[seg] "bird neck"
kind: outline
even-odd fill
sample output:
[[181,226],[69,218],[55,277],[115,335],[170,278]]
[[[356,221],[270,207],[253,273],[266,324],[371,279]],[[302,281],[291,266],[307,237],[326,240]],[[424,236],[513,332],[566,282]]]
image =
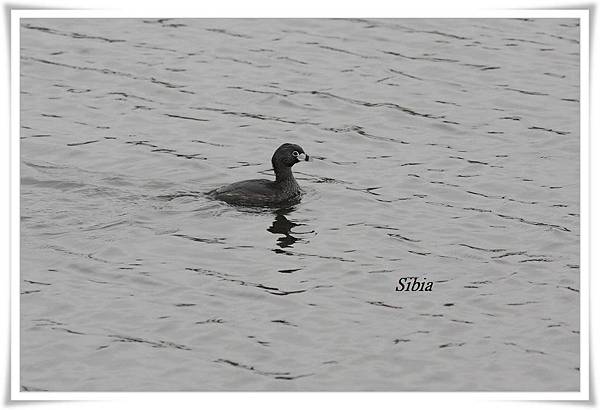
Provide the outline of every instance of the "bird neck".
[[296,183],[292,173],[291,167],[281,166],[283,167],[274,167],[275,176],[276,182],[284,184],[290,183],[292,184]]

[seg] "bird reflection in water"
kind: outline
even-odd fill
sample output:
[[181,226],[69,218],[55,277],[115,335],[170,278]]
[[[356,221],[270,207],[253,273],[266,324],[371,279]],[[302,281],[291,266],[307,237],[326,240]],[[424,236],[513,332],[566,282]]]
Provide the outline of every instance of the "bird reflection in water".
[[280,234],[284,235],[277,239],[277,245],[282,248],[286,248],[290,247],[299,239],[290,234],[290,232],[294,227],[303,225],[305,224],[296,223],[289,220],[285,215],[289,214],[294,208],[284,208],[274,211],[275,219],[272,224],[267,230],[268,231],[274,234]]

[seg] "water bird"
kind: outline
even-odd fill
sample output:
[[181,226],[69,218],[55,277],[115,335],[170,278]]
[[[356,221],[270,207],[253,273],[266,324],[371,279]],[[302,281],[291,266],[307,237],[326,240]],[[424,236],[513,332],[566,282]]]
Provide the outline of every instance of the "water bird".
[[246,180],[233,183],[208,192],[209,197],[235,205],[258,207],[278,207],[299,202],[302,191],[292,173],[292,166],[300,162],[310,160],[310,158],[298,144],[285,143],[275,150],[271,160],[276,180],[258,179]]

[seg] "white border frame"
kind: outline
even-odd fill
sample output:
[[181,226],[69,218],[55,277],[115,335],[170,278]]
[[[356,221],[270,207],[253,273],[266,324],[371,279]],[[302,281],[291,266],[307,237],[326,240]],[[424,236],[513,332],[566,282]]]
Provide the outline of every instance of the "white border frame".
[[[448,399],[465,400],[589,400],[590,378],[589,334],[590,278],[590,91],[590,56],[589,10],[524,10],[469,11],[420,13],[403,12],[400,18],[580,18],[580,392],[411,392],[355,394],[352,399],[355,404],[372,407],[374,403],[374,394],[387,396],[390,400],[389,394],[402,395],[401,399],[424,400],[433,395],[438,403],[446,403]],[[11,302],[11,361],[10,400],[103,400],[148,398],[168,402],[174,394],[198,399],[202,395],[209,394],[220,399],[229,392],[210,393],[198,392],[20,392],[20,172],[20,18],[211,18],[224,16],[209,10],[200,15],[192,16],[170,11],[152,11],[142,14],[137,9],[132,11],[120,10],[11,10],[11,111],[10,160],[11,177],[10,184],[10,232]],[[287,395],[281,402],[289,407],[291,394],[296,404],[307,404],[307,394],[263,392],[254,393],[235,393],[239,399],[252,398],[265,399],[264,394]],[[264,17],[260,9],[254,12],[242,7],[227,13],[227,17]],[[338,8],[335,15],[325,16],[313,9],[302,17],[355,17],[352,11]]]

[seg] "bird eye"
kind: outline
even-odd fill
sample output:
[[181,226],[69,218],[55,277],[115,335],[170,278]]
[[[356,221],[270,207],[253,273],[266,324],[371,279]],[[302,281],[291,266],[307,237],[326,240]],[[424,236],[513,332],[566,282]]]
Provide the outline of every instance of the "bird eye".
[[299,152],[297,151],[293,151],[292,155],[295,157],[298,157],[299,156]]

